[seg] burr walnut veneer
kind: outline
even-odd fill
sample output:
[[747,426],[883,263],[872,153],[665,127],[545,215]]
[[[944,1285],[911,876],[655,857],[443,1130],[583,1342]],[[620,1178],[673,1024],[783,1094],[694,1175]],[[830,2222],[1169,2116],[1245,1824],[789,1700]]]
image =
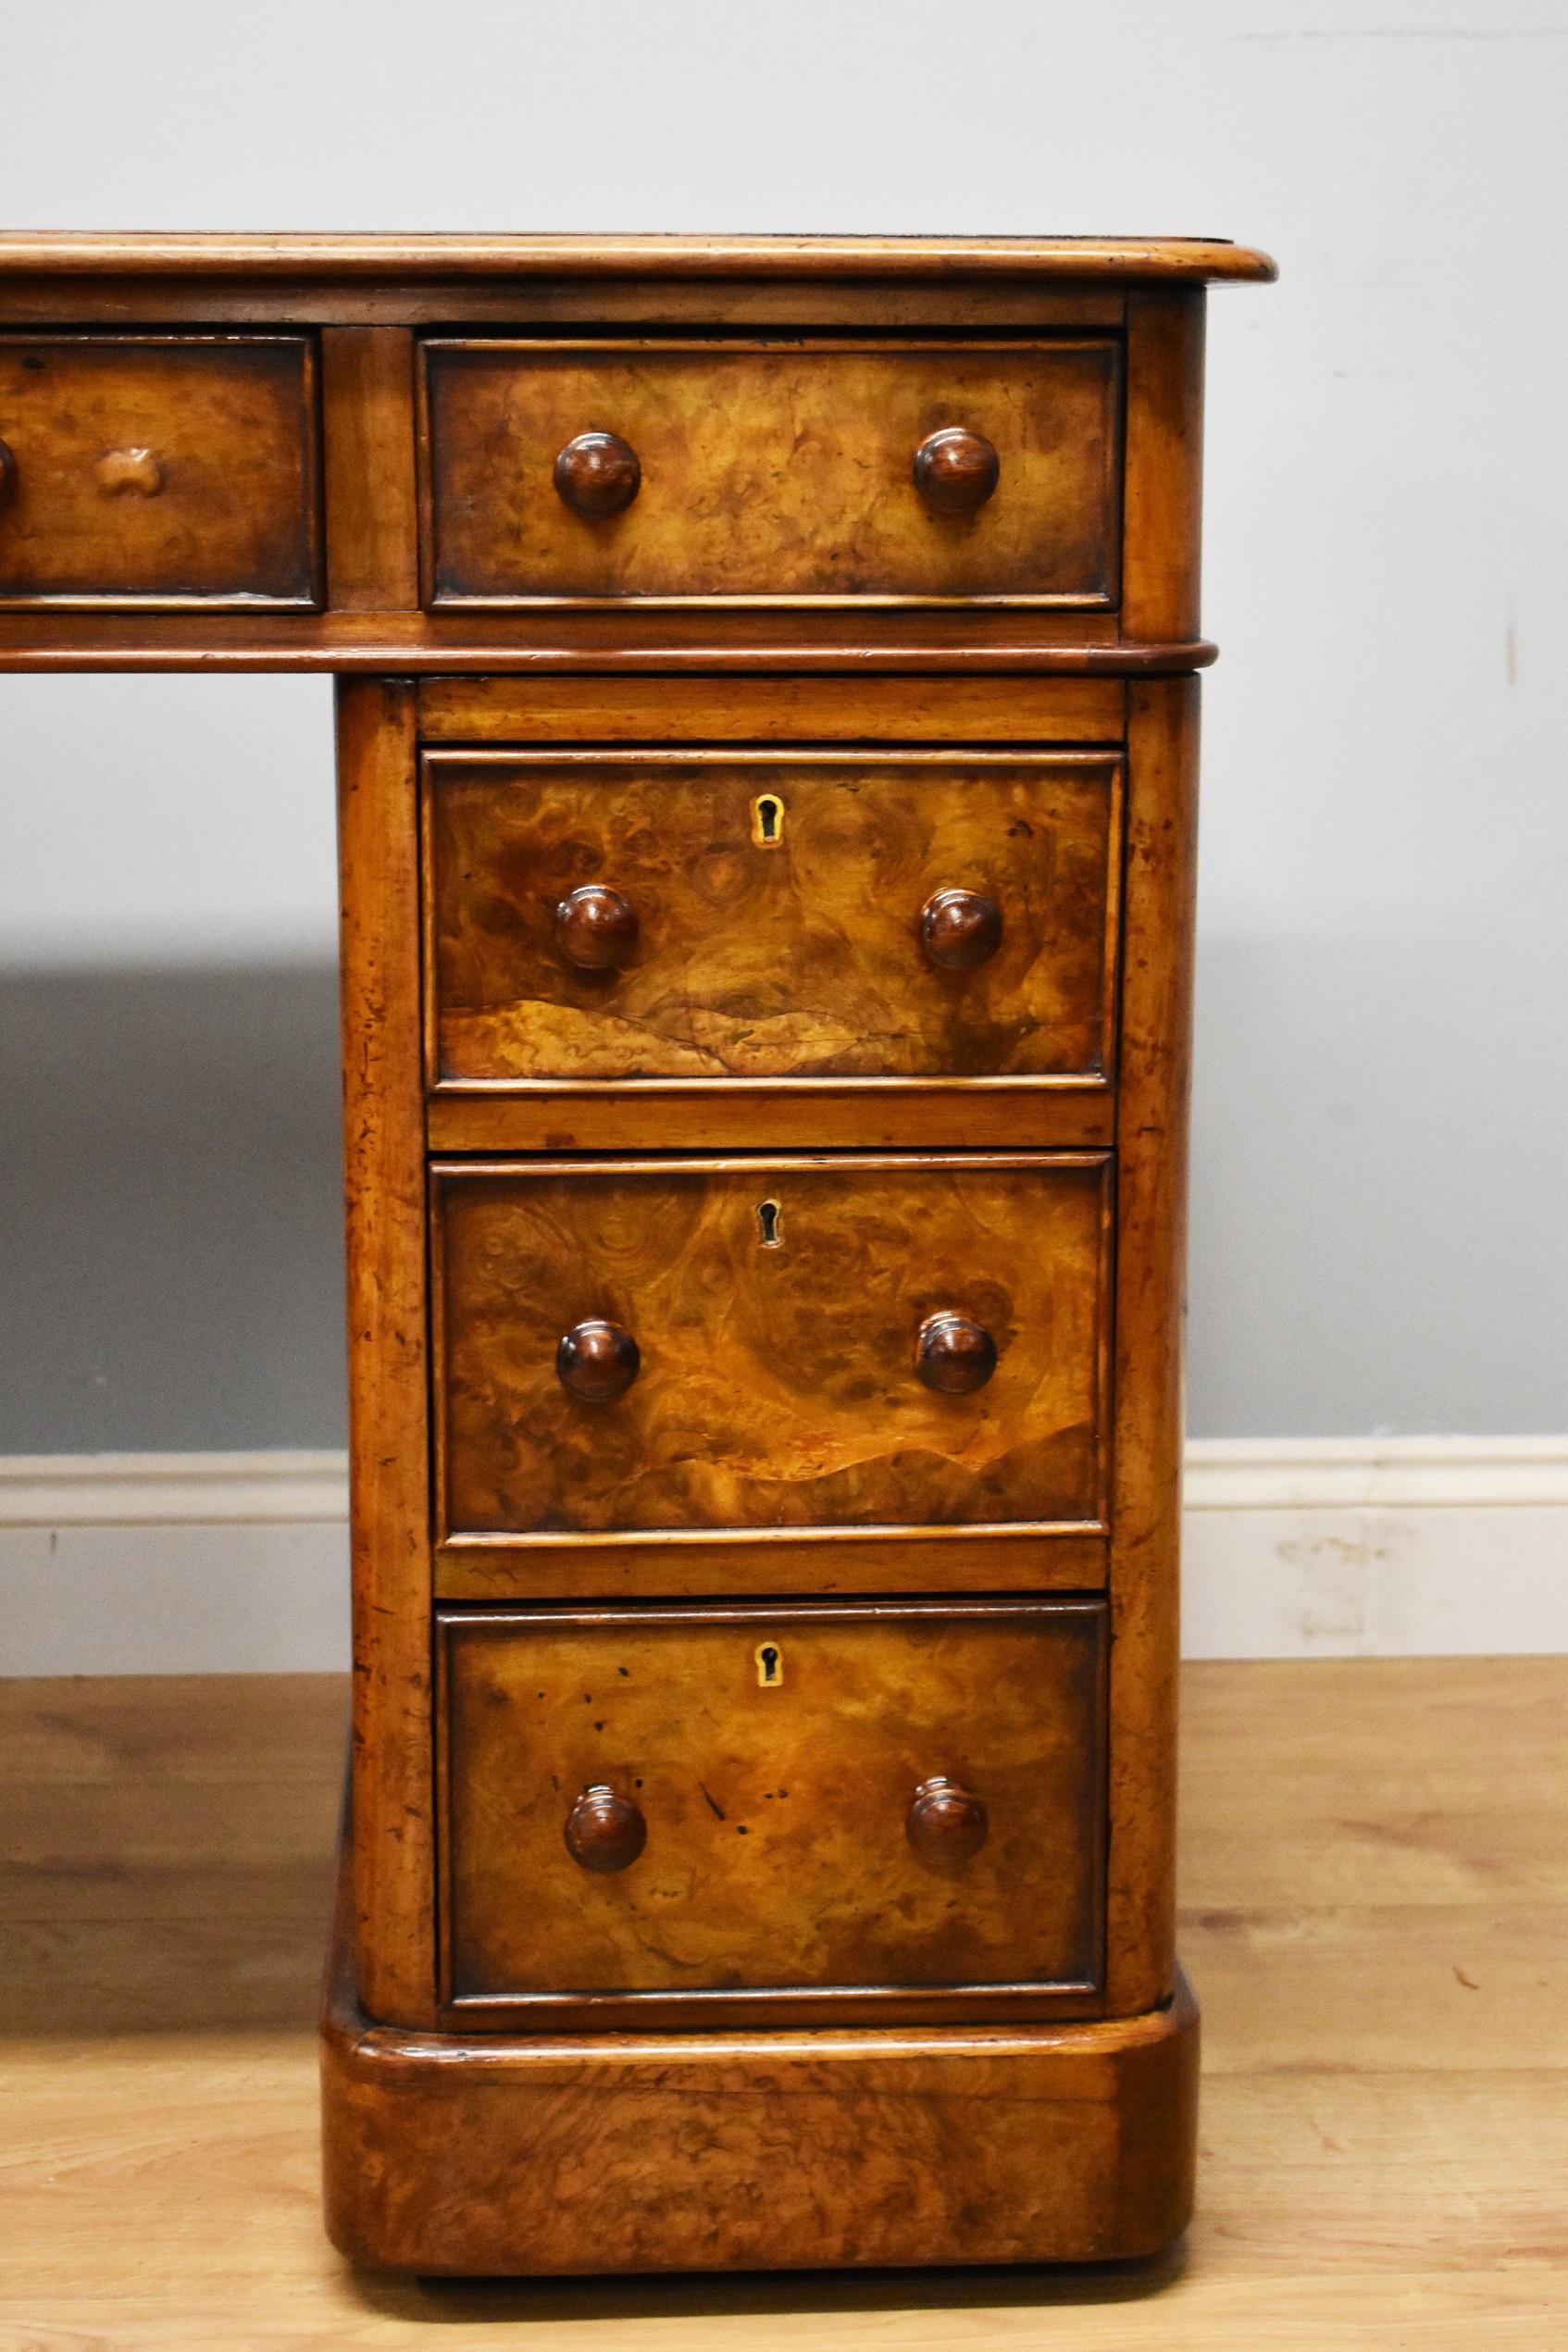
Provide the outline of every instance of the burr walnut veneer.
[[1206,281],[1270,277],[1260,255],[1184,241],[116,238],[0,236],[0,667],[324,668],[338,675],[356,1703],[339,1920],[323,2039],[328,2213],[336,2242],[361,2262],[449,2273],[1090,2259],[1143,2255],[1178,2233],[1191,2204],[1197,2017],[1173,1950],[1172,1867],[1182,1269],[1196,767],[1201,340]]

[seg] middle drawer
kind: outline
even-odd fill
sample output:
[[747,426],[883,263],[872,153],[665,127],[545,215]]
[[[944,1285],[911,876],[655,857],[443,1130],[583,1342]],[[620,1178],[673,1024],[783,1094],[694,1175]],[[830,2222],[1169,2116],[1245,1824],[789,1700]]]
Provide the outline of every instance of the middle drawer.
[[439,1589],[453,1597],[636,1592],[824,1591],[1081,1587],[1101,1582],[1107,1466],[1111,1183],[1106,1154],[928,1154],[672,1161],[438,1163],[431,1174]]
[[964,1080],[1105,1086],[1112,1076],[1121,788],[1120,761],[1111,752],[715,752],[670,750],[532,753],[429,752],[424,771],[429,1082],[439,1090],[606,1080],[684,1083]]

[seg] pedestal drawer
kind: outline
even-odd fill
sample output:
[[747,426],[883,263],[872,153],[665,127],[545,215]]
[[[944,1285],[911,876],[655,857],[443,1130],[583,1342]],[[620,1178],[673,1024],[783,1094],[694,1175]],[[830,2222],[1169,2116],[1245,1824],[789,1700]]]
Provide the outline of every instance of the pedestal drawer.
[[428,599],[438,606],[554,600],[997,601],[1107,607],[1116,601],[1121,460],[1121,346],[1112,336],[966,344],[950,342],[521,342],[432,339],[424,345]]
[[445,1997],[462,2006],[692,2007],[719,2016],[747,2001],[800,2002],[803,1995],[919,2014],[919,1997],[981,1987],[1013,2003],[1090,1993],[1101,1976],[1105,1617],[1102,1603],[1079,1601],[850,1606],[444,1614],[441,1620]]
[[[1105,1155],[910,1155],[679,1162],[439,1164],[433,1180],[439,1523],[449,1549],[644,1545],[665,1549],[681,1536],[771,1547],[779,1563],[790,1538],[1099,1530],[1104,1512],[1110,1192]],[[852,1590],[855,1571],[846,1556],[835,1582]]]
[[309,609],[318,599],[317,401],[313,339],[299,335],[17,335],[0,336],[0,604]]
[[425,762],[429,1066],[438,1088],[543,1079],[735,1079],[1009,1076],[1107,1079],[1112,1058],[1120,803],[1120,765],[1108,753],[708,753],[674,751],[566,754],[433,753]]

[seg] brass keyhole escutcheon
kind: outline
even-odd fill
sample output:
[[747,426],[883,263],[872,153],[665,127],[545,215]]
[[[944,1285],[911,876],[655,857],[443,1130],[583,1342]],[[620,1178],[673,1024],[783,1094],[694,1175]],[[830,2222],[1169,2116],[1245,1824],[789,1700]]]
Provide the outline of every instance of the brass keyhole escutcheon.
[[782,1218],[780,1205],[776,1200],[766,1199],[758,1205],[757,1215],[760,1247],[775,1249],[782,1246]]
[[758,1645],[754,1653],[759,1687],[775,1688],[780,1686],[785,1676],[781,1649],[777,1643],[765,1642]]
[[764,792],[753,801],[752,815],[752,837],[756,845],[765,848],[776,848],[781,844],[784,823],[784,803],[777,794]]

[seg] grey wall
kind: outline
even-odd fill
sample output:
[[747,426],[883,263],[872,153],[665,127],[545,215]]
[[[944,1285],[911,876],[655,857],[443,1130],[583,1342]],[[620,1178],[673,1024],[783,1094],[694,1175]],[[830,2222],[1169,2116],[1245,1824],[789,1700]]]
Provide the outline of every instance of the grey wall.
[[342,1442],[343,1416],[331,687],[323,679],[85,678],[0,679],[0,1223],[6,1266],[0,1328],[0,1453],[316,1447]]
[[[1208,691],[1191,1328],[1193,1426],[1202,1435],[1544,1430],[1568,1426],[1564,1391],[1568,768],[1562,272],[1568,9],[1541,0],[1524,27],[1474,0],[1329,11],[1303,4],[1081,8],[966,0],[956,44],[952,7],[801,0],[786,14],[676,0],[594,7],[300,0],[237,7],[10,0],[0,216],[11,227],[901,230],[1231,232],[1277,252],[1282,285],[1213,300],[1206,618],[1226,654]],[[317,681],[0,679],[5,1309],[0,1317],[0,1451],[331,1444],[340,1434],[329,696]]]

